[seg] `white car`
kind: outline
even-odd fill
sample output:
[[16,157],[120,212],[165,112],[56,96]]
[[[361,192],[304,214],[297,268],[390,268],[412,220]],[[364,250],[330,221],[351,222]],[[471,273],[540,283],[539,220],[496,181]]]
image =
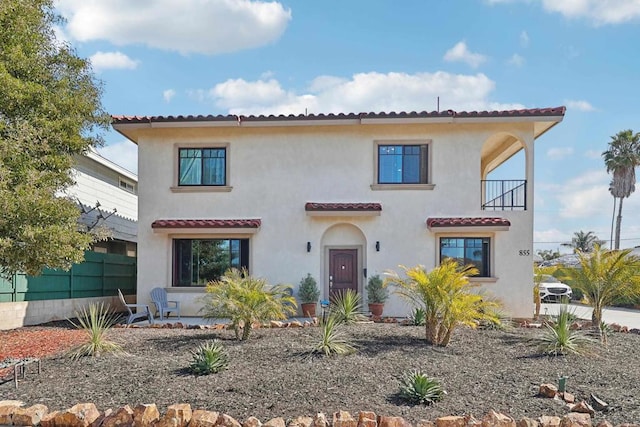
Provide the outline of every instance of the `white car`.
[[550,275],[542,275],[542,280],[539,285],[540,293],[540,298],[542,302],[555,302],[563,300],[563,299],[570,300],[572,296],[572,291],[571,287],[563,283],[556,278]]

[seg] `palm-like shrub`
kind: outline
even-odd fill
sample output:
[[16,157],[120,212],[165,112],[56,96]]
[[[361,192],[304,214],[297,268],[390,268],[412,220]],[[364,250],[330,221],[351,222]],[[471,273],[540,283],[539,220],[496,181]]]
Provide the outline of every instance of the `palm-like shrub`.
[[539,339],[539,350],[545,354],[554,356],[570,354],[583,354],[589,344],[593,343],[593,340],[580,331],[571,329],[571,322],[574,317],[573,313],[569,310],[566,305],[562,305],[556,318],[553,324],[545,324],[545,328],[542,335]]
[[436,379],[429,378],[427,375],[418,370],[416,370],[404,374],[400,380],[399,394],[401,398],[411,403],[428,405],[441,400],[446,393]]
[[202,309],[205,318],[229,318],[237,340],[246,340],[250,335],[252,323],[278,319],[286,319],[289,314],[295,314],[297,305],[295,299],[291,293],[291,285],[280,285],[272,286],[268,285],[265,279],[251,277],[246,269],[241,270],[233,268],[225,273],[219,280],[208,283],[206,289],[207,295],[202,298],[204,305]]
[[424,309],[420,307],[415,307],[412,312],[409,318],[411,325],[418,326],[425,326],[425,322],[426,314]]
[[207,375],[220,372],[222,370],[227,368],[229,360],[226,350],[222,346],[217,340],[213,340],[213,341],[202,343],[192,353],[193,359],[189,368],[192,373],[196,375]]
[[348,290],[337,292],[331,297],[330,308],[330,317],[333,317],[337,323],[351,324],[359,321],[366,320],[366,318],[362,313],[361,296],[351,289],[346,289]]
[[560,270],[564,280],[581,292],[586,303],[593,307],[592,316],[592,323],[601,340],[605,340],[600,327],[602,320],[602,311],[604,307],[612,304],[617,299],[621,297],[636,297],[640,295],[640,258],[630,255],[631,250],[607,250],[596,245],[591,253],[577,252],[580,263],[580,268],[567,268]]
[[344,332],[340,329],[341,325],[334,316],[330,316],[323,323],[320,328],[321,332],[321,336],[320,340],[313,348],[311,353],[322,354],[326,356],[337,355],[343,355],[352,353],[356,351],[356,348],[346,338]]
[[407,277],[401,277],[395,272],[388,272],[387,282],[395,286],[397,293],[425,311],[425,333],[427,342],[434,345],[445,346],[449,343],[452,333],[458,325],[464,324],[474,328],[483,320],[495,319],[495,312],[490,308],[498,306],[497,300],[485,299],[480,295],[473,292],[475,285],[471,284],[466,276],[477,275],[478,271],[474,266],[459,267],[455,260],[445,259],[440,265],[429,271],[420,265],[413,268],[402,267]]
[[76,328],[84,330],[86,334],[86,341],[70,349],[68,355],[75,360],[85,356],[98,356],[102,353],[113,352],[123,352],[121,345],[107,339],[106,334],[116,322],[118,317],[116,313],[111,312],[110,307],[103,303],[92,303],[87,307],[83,307],[76,315],[78,323],[71,322]]

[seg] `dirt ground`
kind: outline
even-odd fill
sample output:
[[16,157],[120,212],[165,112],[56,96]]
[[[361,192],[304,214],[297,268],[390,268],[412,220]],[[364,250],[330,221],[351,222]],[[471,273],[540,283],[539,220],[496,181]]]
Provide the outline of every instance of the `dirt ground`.
[[[227,413],[241,421],[253,415],[264,421],[277,416],[286,418],[323,412],[371,410],[382,415],[402,416],[414,423],[421,419],[434,419],[440,416],[472,414],[480,418],[491,408],[517,418],[567,414],[568,409],[552,399],[537,397],[540,383],[557,383],[559,376],[568,376],[567,389],[579,400],[588,400],[592,392],[610,404],[608,413],[596,413],[595,420],[606,419],[615,425],[624,422],[640,423],[640,335],[616,333],[610,337],[608,348],[596,346],[594,356],[541,357],[527,340],[539,334],[538,330],[514,329],[503,331],[458,329],[447,348],[426,346],[423,328],[386,324],[358,324],[344,328],[359,348],[359,353],[343,357],[306,357],[305,353],[319,338],[320,328],[256,330],[248,342],[236,342],[231,331],[138,328],[111,330],[110,337],[124,346],[128,354],[119,356],[110,355],[73,361],[61,354],[43,358],[43,371],[40,375],[29,373],[16,390],[12,381],[0,384],[0,398],[21,400],[28,404],[43,403],[53,410],[65,409],[79,402],[92,401],[102,410],[123,405],[155,402],[163,411],[169,404],[187,402],[193,407]],[[407,405],[397,397],[399,375],[411,369],[420,369],[441,382],[448,395],[433,406]],[[187,371],[191,358],[190,351],[200,343],[215,338],[220,339],[230,355],[230,367],[221,373],[197,377]],[[0,358],[11,356],[10,340],[32,329],[24,328],[0,335]],[[57,325],[41,329],[39,334],[44,342],[49,335],[59,343],[66,329],[77,341],[76,332]],[[42,344],[33,338],[30,345],[35,353]],[[22,348],[21,358],[30,352]]]

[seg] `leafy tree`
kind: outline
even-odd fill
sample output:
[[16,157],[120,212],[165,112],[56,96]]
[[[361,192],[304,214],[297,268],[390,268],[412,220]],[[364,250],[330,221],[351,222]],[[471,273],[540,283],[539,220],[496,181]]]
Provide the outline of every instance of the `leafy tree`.
[[401,277],[395,272],[388,272],[386,282],[395,286],[397,293],[425,311],[425,332],[427,342],[434,345],[447,346],[454,330],[461,323],[475,328],[480,320],[500,321],[496,317],[494,308],[498,306],[498,302],[484,299],[482,295],[473,292],[474,285],[469,282],[468,276],[478,275],[478,270],[472,265],[461,267],[455,260],[448,258],[431,271],[426,271],[423,265],[410,268],[402,266],[406,277]]
[[603,249],[596,245],[591,253],[578,252],[580,263],[580,268],[567,268],[561,270],[562,277],[571,285],[583,293],[584,298],[589,305],[593,307],[592,316],[592,323],[601,339],[603,339],[601,327],[603,307],[611,305],[617,299],[621,297],[631,297],[640,295],[640,258],[630,255],[631,249],[619,251]]
[[549,250],[538,250],[537,253],[544,261],[546,261],[558,258],[561,256],[560,252],[557,250],[553,251],[555,250],[547,249]]
[[82,261],[84,250],[89,247],[93,237],[80,229],[78,223],[80,212],[73,201],[58,196],[73,182],[70,173],[74,157],[101,142],[98,132],[107,128],[110,118],[103,110],[100,101],[101,87],[95,80],[88,61],[78,57],[70,46],[56,39],[53,28],[62,21],[53,9],[52,0],[3,0],[0,5],[0,270],[5,276],[21,270],[35,276],[45,267],[68,268],[74,263]]
[[204,303],[203,310],[205,318],[229,318],[237,339],[242,341],[248,339],[251,331],[251,325],[255,322],[262,322],[267,320],[284,319],[290,314],[296,314],[296,300],[291,294],[291,286],[287,285],[269,286],[265,279],[257,278],[250,276],[247,270],[231,268],[219,280],[208,283],[206,287],[207,295],[201,298]]
[[613,173],[613,178],[610,184],[609,190],[614,198],[614,210],[615,208],[615,200],[619,198],[618,211],[615,228],[615,249],[619,249],[620,245],[620,231],[621,227],[623,202],[624,198],[628,198],[635,190],[636,177],[635,176],[635,168],[640,165],[640,133],[635,133],[631,130],[625,130],[618,133],[612,137],[607,150],[602,153],[607,171]]
[[570,247],[573,248],[574,252],[578,252],[578,251],[587,253],[592,251],[597,244],[599,246],[605,243],[605,242],[601,240],[591,231],[585,232],[581,230],[574,233],[571,242],[567,243],[562,243],[562,246]]

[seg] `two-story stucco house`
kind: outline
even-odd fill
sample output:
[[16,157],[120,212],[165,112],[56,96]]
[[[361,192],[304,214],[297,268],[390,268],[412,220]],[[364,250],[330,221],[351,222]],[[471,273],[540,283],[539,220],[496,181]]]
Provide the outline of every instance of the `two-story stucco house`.
[[[138,301],[148,301],[151,288],[162,285],[183,305],[184,313],[196,315],[204,284],[231,266],[246,266],[251,273],[274,283],[297,284],[308,272],[317,279],[324,299],[334,290],[352,288],[364,296],[367,277],[402,265],[434,267],[446,256],[477,265],[480,275],[471,279],[502,300],[512,316],[529,317],[532,313],[532,262],[534,141],[564,118],[565,107],[511,111],[469,112],[376,113],[285,116],[209,116],[113,117],[114,128],[139,146]],[[489,181],[487,175],[521,149],[526,159],[523,174],[510,181]],[[406,304],[395,295],[385,305],[385,315],[403,316],[408,313]]]

